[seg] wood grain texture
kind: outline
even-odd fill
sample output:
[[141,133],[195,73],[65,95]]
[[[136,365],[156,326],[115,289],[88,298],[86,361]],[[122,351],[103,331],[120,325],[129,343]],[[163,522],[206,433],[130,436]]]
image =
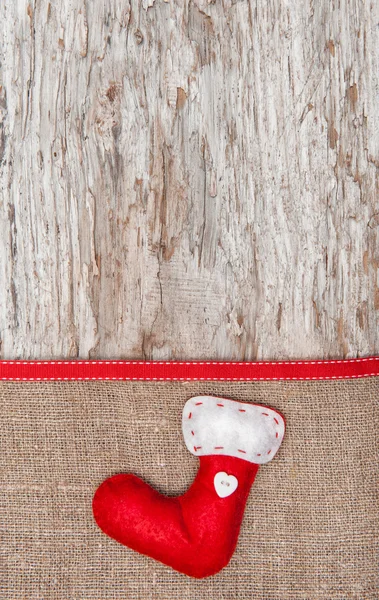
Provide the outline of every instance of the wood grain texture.
[[17,0],[0,5],[0,357],[5,358],[48,358],[257,359],[349,357],[379,353],[379,4],[356,0],[268,0],[69,0]]

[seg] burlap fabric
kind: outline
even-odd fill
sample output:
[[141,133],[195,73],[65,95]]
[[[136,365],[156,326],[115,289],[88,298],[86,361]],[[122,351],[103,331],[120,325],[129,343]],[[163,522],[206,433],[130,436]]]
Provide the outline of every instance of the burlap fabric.
[[[358,380],[291,382],[81,382],[4,382],[0,384],[1,420],[0,466],[1,470],[0,518],[1,546],[0,598],[8,599],[148,600],[152,599],[199,600],[235,599],[284,600],[379,599],[378,517],[379,377]],[[211,394],[269,405],[282,411],[287,420],[287,432],[282,447],[273,462],[261,468],[251,492],[236,552],[229,566],[216,576],[200,581],[191,579],[118,544],[101,533],[92,518],[91,503],[94,490],[105,478],[118,472],[134,472],[165,493],[174,495],[184,492],[196,473],[198,461],[186,450],[181,432],[182,407],[188,398],[198,394]]]

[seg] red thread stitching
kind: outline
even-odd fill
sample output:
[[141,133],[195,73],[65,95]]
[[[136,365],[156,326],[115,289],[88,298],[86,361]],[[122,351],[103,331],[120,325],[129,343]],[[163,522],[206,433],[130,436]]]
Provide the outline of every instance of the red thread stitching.
[[262,413],[262,415],[267,416],[268,416],[270,415],[266,413]]
[[223,404],[217,404],[217,406],[221,407],[225,407],[224,406]]
[[224,447],[218,446],[219,447],[214,447],[214,449],[224,449]]
[[238,452],[246,454],[246,451],[238,449]]
[[239,409],[239,412],[246,412],[246,410],[244,409]]
[[197,406],[204,404],[202,403],[204,402],[199,402],[194,404]]
[[274,417],[274,421],[275,421],[277,425],[279,425],[279,421]]

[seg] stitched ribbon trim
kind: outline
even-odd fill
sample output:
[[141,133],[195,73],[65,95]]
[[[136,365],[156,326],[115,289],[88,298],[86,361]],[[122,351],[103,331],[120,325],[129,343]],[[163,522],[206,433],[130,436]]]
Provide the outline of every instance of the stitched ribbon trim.
[[379,375],[379,357],[373,357],[340,360],[310,361],[279,361],[235,362],[201,361],[84,361],[80,360],[68,361],[0,361],[0,379],[7,381],[89,380],[126,380],[171,381],[212,380],[218,381],[291,380],[322,380],[359,378]]

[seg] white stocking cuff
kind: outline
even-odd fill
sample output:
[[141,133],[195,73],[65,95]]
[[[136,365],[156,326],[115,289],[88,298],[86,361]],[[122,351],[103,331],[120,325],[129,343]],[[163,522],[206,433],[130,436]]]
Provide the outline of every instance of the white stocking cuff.
[[276,454],[281,444],[285,429],[285,422],[282,416],[273,409],[263,406],[210,396],[191,397],[186,403],[183,410],[182,427],[184,439],[188,449],[194,456],[215,455],[225,455],[240,458],[253,463],[262,464],[269,462]]

